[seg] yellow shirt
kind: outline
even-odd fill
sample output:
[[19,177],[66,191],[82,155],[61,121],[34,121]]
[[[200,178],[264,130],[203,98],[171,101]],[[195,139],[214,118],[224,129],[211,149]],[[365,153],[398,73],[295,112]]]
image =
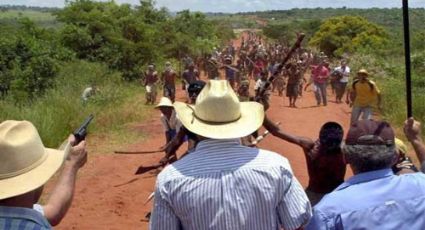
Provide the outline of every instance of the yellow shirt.
[[[363,107],[371,106],[372,107],[376,105],[377,103],[378,96],[380,93],[379,89],[378,89],[373,81],[367,80],[366,82],[362,82],[360,81],[355,84],[355,89],[356,97],[354,102],[354,106]],[[373,85],[373,89],[371,91],[371,85]]]

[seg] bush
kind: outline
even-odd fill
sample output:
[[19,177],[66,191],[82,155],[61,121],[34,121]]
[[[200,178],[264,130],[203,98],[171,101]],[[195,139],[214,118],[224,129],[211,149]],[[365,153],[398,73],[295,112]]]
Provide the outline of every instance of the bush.
[[381,27],[368,21],[364,18],[357,16],[343,16],[339,17],[335,17],[325,20],[320,27],[319,31],[315,33],[310,41],[310,45],[318,47],[322,51],[329,56],[340,56],[346,53],[353,53],[362,50],[369,51],[384,48],[388,41],[388,36],[386,31]]
[[[109,134],[123,131],[123,125],[144,119],[147,113],[147,106],[143,106],[142,93],[142,88],[136,84],[121,81],[121,75],[117,72],[110,72],[105,65],[90,63],[83,61],[73,62],[63,63],[63,68],[59,71],[59,75],[55,82],[56,87],[47,91],[44,96],[42,96],[32,103],[24,106],[16,106],[14,102],[7,99],[0,102],[0,122],[7,119],[22,120],[28,120],[34,123],[39,131],[45,145],[51,147],[57,147],[74,130],[80,125],[87,116],[91,113],[95,115],[95,119],[93,123],[90,127],[90,132],[101,134]],[[96,84],[101,91],[93,97],[86,106],[83,106],[81,95],[84,89],[92,83]],[[126,141],[123,137],[118,140]]]

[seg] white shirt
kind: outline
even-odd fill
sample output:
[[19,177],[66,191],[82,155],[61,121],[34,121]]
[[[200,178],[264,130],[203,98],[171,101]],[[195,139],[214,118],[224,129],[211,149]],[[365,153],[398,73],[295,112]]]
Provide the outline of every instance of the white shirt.
[[93,89],[92,87],[88,87],[83,91],[82,98],[84,101],[88,100],[88,99],[91,95],[92,97]]
[[162,114],[160,119],[162,124],[165,131],[166,132],[170,130],[175,130],[178,132],[182,125],[176,114],[176,113],[174,109],[169,120],[168,121],[167,117]]
[[335,71],[338,71],[342,73],[343,75],[343,76],[340,80],[341,83],[348,83],[349,79],[350,71],[350,69],[347,65],[344,70],[343,70],[341,66],[340,66],[336,68],[335,67]]
[[239,139],[219,140],[210,139],[199,142],[195,150],[180,160],[166,167],[157,177],[154,207],[150,221],[150,229],[155,230],[211,230],[219,230],[223,229],[236,230],[262,230],[295,229],[307,223],[312,214],[310,203],[302,187],[293,174],[287,159],[275,153],[264,150],[242,146]]

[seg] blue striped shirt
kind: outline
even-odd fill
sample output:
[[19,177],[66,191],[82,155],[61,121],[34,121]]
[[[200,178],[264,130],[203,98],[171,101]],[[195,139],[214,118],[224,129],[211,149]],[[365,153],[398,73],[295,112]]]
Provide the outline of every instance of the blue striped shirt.
[[43,217],[41,213],[33,209],[16,207],[12,207],[0,206],[0,229],[11,230],[43,230],[52,229],[51,226],[45,218]]
[[215,140],[209,139],[199,143],[194,151],[182,159],[167,167],[158,175],[156,187],[154,207],[149,228],[153,230],[162,229],[190,229],[194,230],[213,229],[230,229],[241,230],[245,229],[266,230],[278,229],[282,227],[287,230],[295,229],[307,223],[311,217],[312,213],[310,203],[302,187],[293,174],[287,159],[275,153],[267,151],[242,146],[238,139],[224,140]]

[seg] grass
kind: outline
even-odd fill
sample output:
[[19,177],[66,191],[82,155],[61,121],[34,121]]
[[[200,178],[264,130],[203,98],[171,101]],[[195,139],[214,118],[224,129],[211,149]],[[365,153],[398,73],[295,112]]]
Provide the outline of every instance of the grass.
[[[134,82],[130,83],[122,81],[119,73],[109,71],[105,65],[90,63],[83,61],[64,63],[58,79],[56,87],[50,90],[43,96],[30,105],[17,107],[8,100],[0,101],[0,121],[9,119],[20,120],[29,120],[36,126],[45,145],[54,148],[59,146],[68,135],[78,127],[89,114],[94,114],[95,118],[89,128],[89,145],[92,145],[91,151],[98,152],[110,152],[112,148],[126,144],[133,143],[144,138],[143,134],[128,127],[141,122],[151,113],[152,109],[144,104],[142,87]],[[100,91],[90,99],[89,103],[83,105],[81,98],[82,91],[92,83],[96,83]],[[107,146],[100,144],[107,142]]]
[[42,27],[47,28],[58,27],[61,23],[57,22],[56,17],[50,12],[44,12],[32,10],[8,10],[6,11],[0,11],[0,23],[11,24],[15,24],[18,19],[21,18],[26,17],[28,18],[36,24]]

